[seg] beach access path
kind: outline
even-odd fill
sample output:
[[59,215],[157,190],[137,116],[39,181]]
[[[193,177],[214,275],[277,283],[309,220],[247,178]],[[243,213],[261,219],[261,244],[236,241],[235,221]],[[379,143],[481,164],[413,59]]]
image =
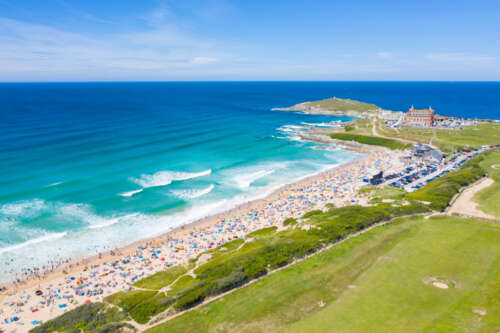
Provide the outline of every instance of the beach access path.
[[452,204],[448,209],[446,213],[447,215],[458,214],[473,217],[496,220],[496,217],[489,214],[485,213],[477,208],[477,203],[472,200],[472,199],[476,193],[488,187],[495,182],[490,178],[485,177],[476,182],[460,193]]

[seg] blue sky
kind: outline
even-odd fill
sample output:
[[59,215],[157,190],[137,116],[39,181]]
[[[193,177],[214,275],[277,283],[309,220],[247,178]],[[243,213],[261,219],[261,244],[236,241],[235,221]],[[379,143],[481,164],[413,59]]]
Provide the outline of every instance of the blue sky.
[[0,0],[0,81],[120,81],[219,80],[500,80],[500,0],[372,1],[354,0],[348,1],[295,0],[281,1],[180,0],[174,1],[121,0]]

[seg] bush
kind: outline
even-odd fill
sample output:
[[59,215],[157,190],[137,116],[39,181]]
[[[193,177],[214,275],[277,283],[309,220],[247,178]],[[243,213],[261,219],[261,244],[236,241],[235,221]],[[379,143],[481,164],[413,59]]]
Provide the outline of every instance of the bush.
[[323,211],[319,210],[312,210],[308,212],[303,215],[303,218],[309,218],[315,215],[319,215],[323,213]]
[[284,226],[293,226],[297,224],[297,220],[294,218],[288,218],[284,220],[283,223]]
[[240,269],[239,269],[228,276],[215,281],[215,284],[211,291],[211,295],[217,295],[228,291],[242,285],[247,281],[247,277],[245,273]]
[[192,307],[200,303],[204,300],[208,293],[209,288],[207,284],[201,284],[187,291],[175,302],[174,307],[177,311],[181,311]]

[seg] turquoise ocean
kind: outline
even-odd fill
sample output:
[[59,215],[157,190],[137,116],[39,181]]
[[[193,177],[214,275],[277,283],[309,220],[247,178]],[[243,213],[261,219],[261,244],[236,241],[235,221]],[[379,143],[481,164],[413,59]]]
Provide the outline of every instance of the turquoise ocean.
[[[301,102],[334,96],[365,100],[393,110],[404,110],[412,104],[425,107],[430,104],[440,113],[494,118],[490,107],[498,102],[500,85],[492,83],[472,87],[441,83],[253,82],[171,83],[36,83],[0,84],[0,237],[0,282],[9,280],[24,267],[39,267],[52,261],[86,256],[166,232],[173,228],[266,195],[285,184],[353,160],[358,155],[341,150],[318,149],[318,144],[298,140],[293,131],[294,127],[336,121],[349,121],[348,117],[313,116],[295,112],[272,111],[273,107],[288,106]],[[483,104],[472,103],[477,94],[483,96]]]

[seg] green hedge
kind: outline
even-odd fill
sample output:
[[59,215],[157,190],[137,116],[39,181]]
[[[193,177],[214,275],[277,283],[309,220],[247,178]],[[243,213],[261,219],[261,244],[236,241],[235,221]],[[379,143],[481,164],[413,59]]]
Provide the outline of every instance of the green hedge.
[[334,133],[330,134],[331,138],[340,140],[349,141],[355,141],[362,144],[382,146],[394,150],[398,149],[401,150],[411,147],[411,145],[397,140],[384,138],[380,137],[360,135],[356,134],[344,133]]

